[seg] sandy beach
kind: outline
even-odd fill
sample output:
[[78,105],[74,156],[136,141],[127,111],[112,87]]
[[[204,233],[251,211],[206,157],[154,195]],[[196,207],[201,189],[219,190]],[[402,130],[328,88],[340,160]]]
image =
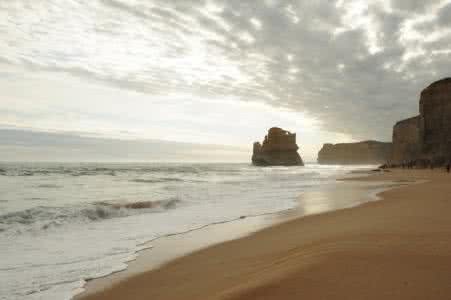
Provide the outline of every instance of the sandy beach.
[[172,261],[158,269],[138,274],[122,281],[103,291],[86,296],[81,299],[186,299],[342,299],[451,299],[451,220],[449,216],[451,209],[451,176],[440,170],[394,170],[386,173],[353,180],[411,183],[381,193],[382,200],[368,203],[352,208],[295,219],[260,231],[247,237],[212,246]]

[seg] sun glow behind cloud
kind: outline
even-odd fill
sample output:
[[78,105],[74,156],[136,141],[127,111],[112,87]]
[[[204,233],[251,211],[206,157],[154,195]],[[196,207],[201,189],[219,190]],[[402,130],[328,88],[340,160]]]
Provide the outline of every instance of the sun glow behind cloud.
[[[20,129],[27,129],[53,133],[61,132],[90,137],[125,139],[153,139],[191,143],[234,145],[249,149],[252,142],[262,139],[266,128],[276,125],[298,132],[300,144],[307,160],[312,161],[316,159],[316,152],[322,141],[318,135],[321,130],[321,122],[311,118],[302,113],[289,110],[275,110],[267,104],[224,97],[206,99],[182,93],[153,96],[143,93],[90,83],[69,75],[54,76],[52,72],[44,72],[29,74],[21,72],[15,68],[5,67],[16,79],[6,84],[0,81],[0,88],[10,96],[2,100],[2,104],[10,109],[0,112],[3,128]],[[349,136],[324,132],[320,135],[335,140],[350,140]],[[67,94],[67,90],[74,90],[78,93]]]

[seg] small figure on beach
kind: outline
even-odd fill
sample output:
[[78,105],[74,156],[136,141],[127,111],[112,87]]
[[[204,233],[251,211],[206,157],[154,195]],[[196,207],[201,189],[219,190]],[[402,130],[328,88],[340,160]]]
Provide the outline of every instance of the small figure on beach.
[[449,162],[446,167],[447,173],[450,173],[451,165]]

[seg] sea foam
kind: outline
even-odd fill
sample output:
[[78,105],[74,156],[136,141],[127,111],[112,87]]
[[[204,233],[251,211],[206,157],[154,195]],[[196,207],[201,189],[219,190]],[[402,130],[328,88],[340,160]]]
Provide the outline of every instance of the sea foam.
[[3,256],[0,262],[1,299],[39,299],[54,300],[67,299],[80,290],[86,279],[102,276],[125,268],[126,264],[147,241],[173,234],[181,233],[211,224],[236,220],[246,216],[273,213],[296,207],[301,193],[314,188],[322,188],[347,172],[347,168],[310,165],[303,167],[273,167],[265,168],[253,167],[246,164],[18,164],[2,164],[0,187],[0,247]]

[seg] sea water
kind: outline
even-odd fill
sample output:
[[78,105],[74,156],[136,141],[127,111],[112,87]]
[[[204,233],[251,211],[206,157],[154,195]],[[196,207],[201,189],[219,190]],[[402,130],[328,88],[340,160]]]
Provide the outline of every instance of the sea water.
[[39,299],[54,300],[69,299],[81,289],[87,279],[103,276],[125,268],[126,262],[134,259],[137,251],[149,246],[148,241],[171,234],[181,233],[211,224],[236,220],[245,217],[279,212],[293,208],[298,204],[299,196],[310,189],[320,189],[335,182],[355,167],[308,165],[304,167],[255,167],[248,164],[126,164],[2,163],[0,170],[0,299]]

